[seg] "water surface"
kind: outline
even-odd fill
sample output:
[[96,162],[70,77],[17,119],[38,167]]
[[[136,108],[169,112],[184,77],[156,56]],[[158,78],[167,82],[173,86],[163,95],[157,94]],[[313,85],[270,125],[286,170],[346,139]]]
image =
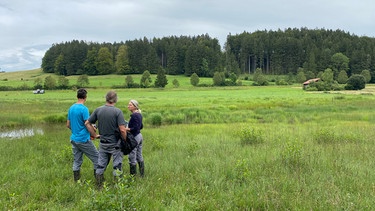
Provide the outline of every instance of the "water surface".
[[30,137],[38,134],[39,135],[44,135],[44,131],[42,129],[38,128],[37,129],[31,128],[23,128],[25,129],[20,129],[12,130],[8,131],[0,132],[0,138],[8,138],[15,139],[27,137]]

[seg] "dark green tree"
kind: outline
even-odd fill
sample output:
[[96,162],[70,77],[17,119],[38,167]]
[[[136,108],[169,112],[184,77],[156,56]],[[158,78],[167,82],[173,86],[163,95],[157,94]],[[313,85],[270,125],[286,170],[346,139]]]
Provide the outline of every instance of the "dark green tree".
[[129,63],[128,54],[128,50],[126,45],[121,45],[118,50],[117,52],[115,66],[117,75],[118,74],[130,74],[131,72],[130,66]]
[[55,61],[54,68],[54,73],[56,74],[63,75],[67,75],[64,62],[64,56],[61,54],[60,54]]
[[371,74],[369,70],[364,70],[361,72],[361,76],[362,74],[365,78],[365,82],[367,83],[371,81]]
[[336,75],[336,78],[338,74],[341,70],[348,71],[349,67],[349,58],[342,53],[337,53],[333,55],[331,59],[331,64],[334,75],[334,78]]
[[107,47],[101,47],[99,51],[96,59],[96,63],[95,63],[98,74],[103,75],[109,74],[113,73],[113,57],[111,53]]
[[347,71],[341,70],[338,75],[337,80],[338,83],[341,84],[346,84],[348,80],[348,76],[346,72]]
[[164,88],[168,83],[167,76],[166,78],[165,70],[163,68],[159,68],[155,82],[155,87],[162,88]]
[[79,74],[96,75],[98,74],[97,68],[95,64],[96,64],[97,56],[97,50],[94,46],[91,50],[88,51],[86,60],[84,61],[83,68],[84,71],[82,72],[77,73]]
[[334,74],[332,70],[333,69],[328,68],[326,69],[325,70],[322,75],[321,78],[324,82],[329,84],[333,83],[334,79]]
[[306,71],[305,73],[306,79],[311,79],[315,78],[315,75],[313,71]]
[[305,82],[307,78],[306,78],[303,68],[299,68],[297,74],[296,78],[298,83],[301,83]]
[[349,78],[346,86],[345,87],[346,90],[361,90],[365,88],[366,80],[364,76],[363,75],[355,74]]

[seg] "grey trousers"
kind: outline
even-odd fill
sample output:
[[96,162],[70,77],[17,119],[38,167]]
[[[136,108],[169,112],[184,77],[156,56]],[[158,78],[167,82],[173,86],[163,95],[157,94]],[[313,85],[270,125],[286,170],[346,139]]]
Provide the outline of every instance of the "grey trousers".
[[73,171],[79,171],[83,162],[83,154],[84,154],[90,159],[93,164],[93,169],[97,169],[98,165],[98,151],[96,147],[93,142],[89,140],[89,141],[82,143],[84,142],[77,142],[71,141],[73,154],[74,158],[73,165]]
[[96,170],[96,174],[104,174],[105,171],[110,161],[111,157],[113,158],[112,163],[113,161],[113,174],[114,176],[118,176],[122,174],[122,170],[123,154],[119,148],[117,144],[106,144],[100,143],[99,150],[98,168]]
[[128,158],[129,164],[132,165],[136,165],[138,161],[139,162],[143,162],[144,161],[142,153],[142,151],[143,137],[141,133],[140,133],[135,137],[136,141],[137,139],[138,145],[133,151],[129,153]]

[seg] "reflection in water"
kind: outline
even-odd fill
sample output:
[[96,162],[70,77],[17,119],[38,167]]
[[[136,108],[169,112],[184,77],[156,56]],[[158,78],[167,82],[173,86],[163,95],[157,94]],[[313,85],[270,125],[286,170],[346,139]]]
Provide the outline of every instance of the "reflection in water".
[[18,129],[20,130],[16,130],[5,132],[0,132],[0,138],[21,138],[26,137],[33,136],[37,134],[42,135],[44,134],[44,131],[41,129]]

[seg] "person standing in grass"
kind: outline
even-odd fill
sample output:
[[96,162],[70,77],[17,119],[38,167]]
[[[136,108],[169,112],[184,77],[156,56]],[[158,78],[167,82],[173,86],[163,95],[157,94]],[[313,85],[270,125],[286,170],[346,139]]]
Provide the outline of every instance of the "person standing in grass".
[[118,99],[117,97],[117,93],[113,91],[109,91],[106,95],[106,104],[97,108],[94,111],[88,119],[85,124],[88,125],[94,124],[97,122],[100,138],[99,152],[98,167],[96,171],[96,183],[99,189],[101,188],[104,181],[104,173],[110,161],[111,157],[113,157],[113,174],[115,179],[122,175],[122,170],[123,154],[119,147],[119,142],[120,134],[126,141],[126,122],[124,118],[123,113],[119,108],[115,107]]
[[73,169],[74,181],[78,181],[81,178],[80,169],[83,162],[83,153],[92,161],[94,172],[96,171],[98,163],[98,151],[94,143],[90,140],[90,136],[95,138],[98,136],[93,129],[91,134],[89,131],[89,128],[86,127],[85,122],[89,117],[89,110],[84,104],[87,98],[87,91],[82,88],[77,91],[77,97],[78,101],[69,108],[67,117],[67,121],[66,125],[71,131],[70,141],[72,145],[73,157]]
[[141,111],[139,108],[139,103],[135,100],[130,100],[128,104],[128,109],[131,113],[129,122],[127,127],[126,130],[133,134],[138,143],[137,147],[130,153],[129,153],[128,157],[130,168],[130,174],[132,175],[136,175],[136,167],[137,163],[138,163],[140,175],[142,178],[144,175],[144,161],[142,153],[142,149],[143,137],[140,131],[143,129],[143,125]]

